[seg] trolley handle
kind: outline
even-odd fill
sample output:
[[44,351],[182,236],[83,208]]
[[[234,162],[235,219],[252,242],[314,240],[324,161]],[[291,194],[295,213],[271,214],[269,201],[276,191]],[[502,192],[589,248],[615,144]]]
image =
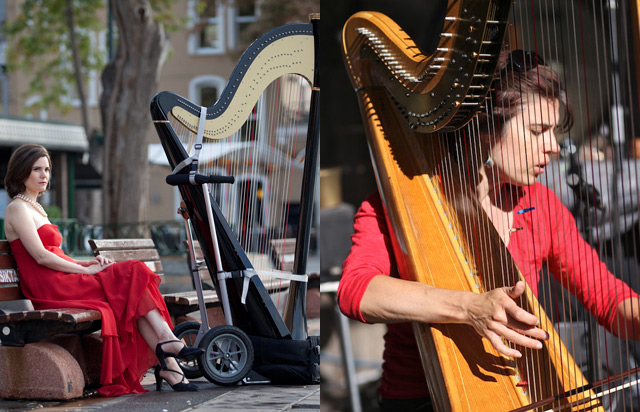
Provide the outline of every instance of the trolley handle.
[[235,178],[232,176],[208,175],[197,174],[193,175],[194,181],[190,179],[191,175],[187,174],[179,174],[177,175],[173,174],[166,177],[166,183],[173,186],[181,185],[196,184],[201,185],[207,183],[212,183],[216,184],[227,183],[232,184],[235,182]]

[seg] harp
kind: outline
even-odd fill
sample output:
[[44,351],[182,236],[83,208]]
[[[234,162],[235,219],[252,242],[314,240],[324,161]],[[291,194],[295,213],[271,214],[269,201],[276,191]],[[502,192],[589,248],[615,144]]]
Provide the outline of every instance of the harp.
[[[221,285],[226,287],[233,324],[252,336],[279,339],[307,339],[305,279],[310,238],[319,135],[318,122],[319,80],[317,65],[319,16],[312,16],[312,23],[289,24],[275,29],[261,36],[244,52],[216,103],[208,109],[170,92],[162,92],[155,96],[151,104],[151,114],[164,150],[175,173],[180,174],[196,173],[235,176],[236,182],[232,189],[213,185],[209,190],[223,268],[216,266],[202,186],[180,186],[181,197],[185,201],[196,237],[199,241],[215,288],[219,296]],[[267,282],[282,282],[278,277],[260,275],[264,269],[273,275],[285,269],[279,262],[271,263],[271,247],[276,247],[286,240],[296,252],[293,267],[287,270],[301,276],[290,282],[288,302],[273,300],[263,285]],[[214,274],[221,271],[232,274],[229,278],[219,279]]]
[[[352,16],[343,27],[343,56],[350,79],[357,94],[379,191],[382,197],[399,273],[403,278],[443,288],[479,292],[515,283],[522,275],[491,219],[471,192],[464,162],[471,158],[480,160],[480,152],[462,153],[449,142],[469,141],[479,135],[478,113],[489,113],[491,89],[501,49],[532,48],[549,60],[583,74],[579,52],[560,49],[559,37],[562,25],[552,17],[558,8],[550,2],[522,2],[512,7],[512,1],[474,1],[448,0],[437,47],[431,54],[423,51],[400,26],[384,14],[364,11]],[[610,389],[615,388],[620,393],[638,386],[637,380],[620,385],[613,373],[590,384],[571,354],[582,343],[569,338],[568,348],[555,330],[532,288],[528,287],[519,304],[541,319],[541,327],[551,335],[541,351],[524,350],[521,362],[500,356],[488,342],[481,340],[470,326],[413,324],[432,401],[438,411],[508,410],[605,410]],[[551,292],[550,281],[543,280],[537,295],[544,299],[568,300],[569,292]],[[574,42],[589,49],[583,37],[565,34]],[[629,345],[608,348],[630,356]],[[624,376],[637,374],[627,363],[622,366]],[[556,309],[550,315],[572,317],[565,309]],[[586,20],[576,12],[573,23],[578,27]],[[607,40],[613,41],[615,29],[607,26]],[[548,176],[547,186],[552,186],[557,176]],[[597,10],[608,19],[611,10]],[[544,23],[548,28],[541,34],[539,25]],[[496,119],[490,127],[501,128]],[[587,88],[586,76],[580,84]]]

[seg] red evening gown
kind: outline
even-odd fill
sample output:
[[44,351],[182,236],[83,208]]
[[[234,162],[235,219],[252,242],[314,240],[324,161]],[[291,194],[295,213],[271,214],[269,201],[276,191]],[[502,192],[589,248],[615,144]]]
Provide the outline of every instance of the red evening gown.
[[[161,279],[143,263],[138,261],[130,261],[115,263],[96,275],[70,274],[56,271],[38,264],[27,251],[19,239],[9,242],[19,270],[23,294],[32,301],[35,309],[66,308],[79,308],[100,310],[102,317],[102,325],[101,336],[103,340],[102,366],[99,393],[104,396],[117,396],[126,394],[147,392],[139,383],[143,376],[158,360],[138,331],[136,320],[154,308],[158,310],[172,328],[168,311],[158,288]],[[62,238],[55,225],[45,224],[37,230],[43,244],[46,249],[67,260],[72,261],[60,248]]]

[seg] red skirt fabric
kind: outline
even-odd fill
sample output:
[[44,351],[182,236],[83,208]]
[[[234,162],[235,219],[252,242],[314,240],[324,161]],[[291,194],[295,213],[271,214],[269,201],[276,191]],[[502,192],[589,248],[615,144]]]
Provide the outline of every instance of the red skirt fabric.
[[[138,331],[136,320],[156,308],[173,329],[168,311],[158,288],[161,279],[143,263],[138,261],[127,261],[114,264],[95,275],[61,273],[38,264],[26,250],[19,239],[9,242],[20,273],[20,283],[23,294],[32,301],[35,309],[76,308],[100,310],[102,317],[102,325],[101,336],[103,340],[102,367],[99,394],[103,396],[117,396],[126,394],[147,392],[140,384],[142,377],[157,361],[154,354]],[[60,248],[62,238],[55,225],[47,224],[38,228],[38,233],[46,249],[67,260],[72,261]]]

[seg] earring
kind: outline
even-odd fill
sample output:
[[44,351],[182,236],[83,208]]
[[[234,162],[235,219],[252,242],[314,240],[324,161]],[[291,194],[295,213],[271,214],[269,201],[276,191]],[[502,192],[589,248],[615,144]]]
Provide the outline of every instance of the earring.
[[494,162],[490,154],[487,159],[484,163],[485,167],[490,168],[492,168],[494,166]]

